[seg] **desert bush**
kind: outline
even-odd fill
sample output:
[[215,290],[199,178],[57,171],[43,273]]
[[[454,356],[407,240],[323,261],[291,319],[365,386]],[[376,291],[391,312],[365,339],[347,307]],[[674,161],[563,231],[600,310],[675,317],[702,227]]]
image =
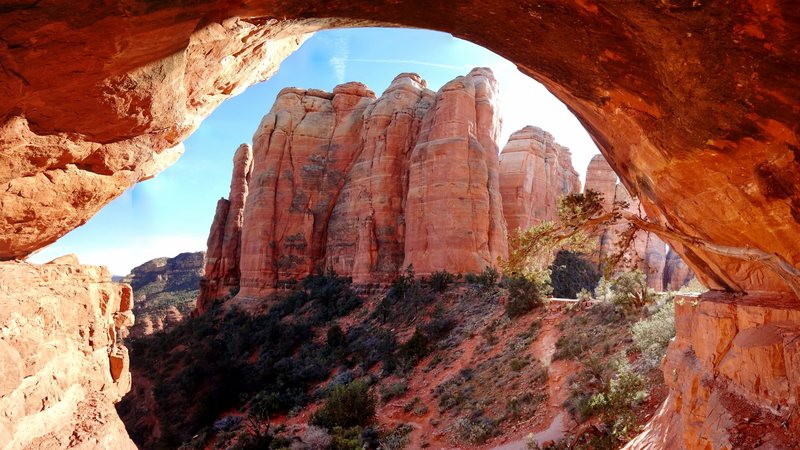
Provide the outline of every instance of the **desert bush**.
[[374,420],[376,408],[376,401],[374,397],[369,391],[368,385],[362,381],[356,381],[349,384],[336,386],[329,394],[325,404],[313,414],[309,422],[310,424],[332,429],[338,427],[348,428],[358,426],[366,426]]
[[670,301],[662,305],[659,310],[649,317],[636,322],[631,328],[634,342],[640,350],[646,364],[650,368],[655,367],[665,354],[668,345],[670,341],[675,335],[675,322],[674,303]]
[[484,443],[490,438],[494,436],[499,432],[497,424],[493,420],[482,415],[475,417],[462,417],[455,420],[452,426],[453,432],[459,440],[467,442],[474,445],[480,445]]
[[410,440],[409,435],[413,429],[410,425],[404,424],[400,424],[393,430],[380,440],[380,448],[384,450],[401,450],[406,448]]
[[456,277],[451,273],[445,270],[441,270],[443,271],[438,271],[431,274],[430,277],[425,280],[428,285],[436,292],[443,292],[455,281]]
[[645,305],[651,299],[652,295],[649,291],[647,286],[645,274],[637,268],[635,270],[623,273],[612,280],[610,286],[612,303],[619,309],[625,311],[629,311],[637,309]]
[[553,262],[550,267],[550,278],[553,291],[553,296],[561,298],[577,298],[577,294],[583,290],[593,291],[597,286],[601,276],[594,264],[578,253],[565,250],[559,250]]
[[638,374],[634,372],[625,358],[621,357],[615,363],[615,374],[608,382],[605,390],[593,395],[588,403],[591,409],[596,412],[608,427],[612,436],[621,441],[627,440],[638,431],[636,412],[636,407],[644,401],[647,395],[644,379]]
[[380,396],[381,402],[385,403],[395,397],[403,395],[408,389],[408,383],[404,380],[400,380],[381,387],[380,392]]
[[485,288],[490,288],[496,286],[499,276],[498,270],[492,266],[486,266],[480,274],[470,273],[466,274],[464,278],[466,283],[479,285]]
[[544,303],[547,290],[547,286],[540,281],[521,275],[507,277],[503,281],[503,285],[508,291],[508,298],[504,308],[509,318],[515,318],[524,315],[532,310],[536,307]]
[[333,324],[328,330],[326,334],[326,345],[330,348],[338,348],[344,346],[346,343],[346,337],[342,329],[338,324]]
[[330,448],[332,441],[330,434],[323,428],[315,426],[309,426],[303,436],[302,440],[307,450],[327,450]]
[[592,300],[592,295],[591,291],[585,289],[581,289],[576,296],[576,298],[580,301],[585,301]]

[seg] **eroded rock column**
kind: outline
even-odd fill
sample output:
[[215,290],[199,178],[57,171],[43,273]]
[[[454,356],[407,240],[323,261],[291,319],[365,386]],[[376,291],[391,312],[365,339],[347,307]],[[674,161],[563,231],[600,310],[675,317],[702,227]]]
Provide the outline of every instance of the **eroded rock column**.
[[419,140],[411,155],[406,215],[405,266],[412,265],[419,275],[446,268],[452,272],[478,272],[487,266],[497,264],[497,256],[505,256],[507,252],[506,233],[499,188],[497,136],[500,128],[500,120],[496,113],[496,83],[489,69],[474,69],[466,76],[457,78],[442,87],[436,95],[435,102],[423,121]]

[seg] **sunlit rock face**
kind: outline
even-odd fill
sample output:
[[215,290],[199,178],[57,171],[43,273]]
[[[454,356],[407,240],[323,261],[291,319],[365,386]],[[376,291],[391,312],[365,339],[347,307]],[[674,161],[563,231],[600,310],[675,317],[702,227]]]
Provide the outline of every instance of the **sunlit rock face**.
[[258,297],[282,284],[291,283],[315,271],[324,255],[327,235],[327,226],[348,172],[360,151],[364,111],[375,99],[374,93],[361,83],[352,82],[337,86],[332,93],[316,90],[282,89],[269,113],[263,118],[253,138],[254,158],[245,210],[241,241],[240,273],[240,294],[245,297]]
[[96,448],[136,449],[114,409],[113,403],[118,402],[131,388],[128,351],[118,338],[133,322],[131,289],[129,285],[112,283],[110,272],[103,267],[78,265],[75,258],[62,258],[40,266],[17,262],[0,263],[0,409],[0,448],[17,449]]
[[224,297],[239,286],[240,275],[239,268],[239,260],[241,252],[241,236],[244,214],[245,203],[248,192],[248,185],[252,167],[252,151],[249,145],[243,143],[236,151],[234,155],[233,168],[228,200],[223,198],[219,200],[207,242],[207,249],[205,256],[204,276],[200,283],[200,292],[198,298],[197,309],[203,311],[208,308],[213,300]]
[[542,221],[557,220],[557,199],[581,191],[580,177],[572,165],[570,149],[557,144],[551,134],[537,127],[529,126],[517,131],[511,135],[500,156],[500,186],[503,202],[503,210],[509,234],[518,229],[526,229]]
[[[210,234],[206,271],[198,306],[200,312],[238,286],[242,298],[256,298],[293,283],[311,273],[331,269],[362,284],[390,283],[405,267],[412,266],[418,275],[446,269],[454,273],[478,272],[497,263],[507,252],[506,230],[499,190],[497,147],[500,120],[496,110],[497,85],[490,70],[479,68],[448,83],[435,94],[417,74],[399,74],[379,99],[361,83],[352,82],[337,86],[332,93],[317,90],[283,89],[255,135],[252,168],[245,171],[240,163],[234,165],[231,195],[240,201],[221,199]],[[238,267],[229,266],[229,272],[241,277],[227,277],[217,267],[221,261],[238,261]],[[238,254],[221,250],[221,243],[237,240],[241,234]],[[241,227],[222,227],[236,213],[243,218]],[[237,188],[247,178],[247,188]]]
[[[0,210],[0,257],[7,260],[27,255],[81,224],[130,185],[159,171],[178,156],[181,142],[220,101],[274,72],[279,62],[301,42],[303,33],[328,28],[382,23],[442,30],[478,43],[513,61],[523,72],[541,81],[577,115],[628,190],[638,198],[649,219],[679,233],[729,247],[758,249],[791,267],[800,263],[800,163],[800,92],[797,88],[800,19],[792,2],[706,2],[700,1],[622,2],[610,0],[544,0],[536,3],[478,0],[453,7],[453,2],[431,0],[420,10],[418,2],[393,0],[200,2],[188,3],[131,1],[125,2],[19,2],[4,6],[0,15],[0,147],[4,158],[0,159]],[[669,241],[705,285],[717,290],[790,292],[789,283],[762,261],[721,255],[692,244]],[[664,417],[680,417],[688,404],[707,405],[703,391],[674,388],[672,396],[683,393],[682,403],[666,403]],[[794,297],[762,296],[753,301],[776,312],[799,303]],[[723,446],[725,436],[708,435],[697,448]],[[688,440],[669,440],[664,432],[656,442],[684,442],[683,448],[693,448],[692,430],[684,428]],[[766,408],[770,401],[753,395],[752,405]],[[739,385],[757,392],[752,384],[740,380]],[[714,317],[710,329],[723,322]]]
[[496,103],[497,91],[496,82],[490,70],[479,68],[471,71],[467,76],[454,79],[439,90],[430,111],[425,116],[418,141],[411,154],[405,216],[406,229],[404,266],[412,265],[418,273],[427,274],[439,270],[447,270],[454,273],[477,272],[488,266],[496,266],[498,257],[505,257],[507,253],[507,237],[499,188],[497,140],[500,132],[500,120]]
[[404,73],[398,75],[382,95],[364,112],[363,148],[347,176],[346,182],[334,209],[329,224],[324,265],[341,274],[350,274],[355,282],[366,283],[391,282],[401,270],[405,255],[405,241],[406,229],[404,213],[408,191],[409,159],[420,132],[421,121],[433,103],[435,93],[427,88],[426,82],[416,74]]
[[678,295],[675,300],[677,337],[670,343],[663,365],[665,380],[670,389],[669,397],[643,433],[624,448],[632,450],[728,448],[734,449],[755,448],[789,449],[796,447],[800,424],[797,410],[800,399],[800,312],[793,297],[777,295],[752,295],[735,298],[719,293],[709,293],[699,296]]

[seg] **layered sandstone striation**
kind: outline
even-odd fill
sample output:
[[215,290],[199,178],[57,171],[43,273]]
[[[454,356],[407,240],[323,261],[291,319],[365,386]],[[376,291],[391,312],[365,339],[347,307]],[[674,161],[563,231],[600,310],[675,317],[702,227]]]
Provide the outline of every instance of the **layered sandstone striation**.
[[719,448],[765,448],[784,449],[795,448],[800,430],[800,416],[798,410],[800,399],[800,310],[794,297],[783,295],[752,295],[733,297],[727,294],[710,292],[699,296],[678,295],[675,300],[676,320],[676,337],[670,344],[663,365],[665,380],[670,390],[669,397],[642,434],[625,446],[632,450],[657,450]]
[[427,83],[416,74],[402,73],[395,78],[387,89],[364,113],[363,146],[348,175],[330,219],[324,265],[342,274],[350,274],[356,282],[390,282],[402,269],[405,256],[405,243],[406,229],[404,213],[408,191],[409,159],[419,135],[422,120],[434,101],[434,92],[427,88]]
[[[502,212],[496,143],[501,127],[496,105],[497,86],[490,69],[478,68],[448,83],[435,94],[417,74],[399,74],[379,99],[363,84],[352,82],[337,86],[332,93],[292,88],[283,89],[255,134],[252,167],[245,170],[243,147],[236,153],[230,200],[220,200],[210,234],[206,269],[197,310],[201,311],[239,285],[242,298],[255,298],[292,283],[311,273],[331,269],[360,283],[388,283],[410,265],[421,275],[444,269],[453,272],[476,272],[494,264],[507,253],[506,227]],[[239,242],[228,251],[223,250],[224,242]],[[227,226],[233,216],[237,226]]]
[[477,272],[485,267],[497,264],[497,258],[507,256],[506,224],[503,216],[499,185],[497,140],[500,132],[500,117],[497,110],[497,85],[490,69],[478,68],[471,71],[467,76],[454,79],[440,89],[429,112],[424,117],[418,142],[411,153],[405,214],[406,231],[404,266],[412,265],[418,273],[427,274],[439,270],[446,270],[456,273]]
[[[570,0],[539,3],[473,2],[454,9],[451,2],[430,1],[422,12],[416,2],[363,0],[324,3],[296,1],[236,3],[198,2],[194,4],[133,0],[122,6],[115,2],[15,2],[0,12],[0,144],[5,158],[0,159],[0,206],[0,257],[7,260],[30,254],[86,220],[128,186],[159,171],[180,153],[178,145],[221,100],[275,71],[279,61],[299,44],[302,34],[319,29],[370,24],[388,24],[440,30],[475,42],[511,59],[525,73],[541,81],[578,116],[631,193],[639,199],[650,220],[678,233],[730,248],[756,250],[770,258],[747,258],[691,243],[670,242],[704,284],[713,289],[744,292],[797,290],[791,268],[800,264],[799,132],[800,94],[797,85],[800,20],[791,2],[706,2],[692,1],[632,2]],[[782,311],[781,296],[758,298],[766,310]],[[703,401],[694,391],[687,391],[682,404]],[[28,287],[15,285],[19,299]]]
[[527,126],[511,135],[500,156],[500,188],[503,201],[503,210],[509,234],[518,229],[526,229],[542,221],[557,220],[557,198],[581,191],[580,177],[572,165],[570,149],[557,144],[551,134],[537,127]]
[[125,284],[111,283],[111,273],[103,267],[78,265],[76,257],[59,259],[44,265],[10,262],[0,264],[0,432],[0,449],[100,448],[135,449],[113,407],[131,388],[128,351],[118,338],[125,328],[133,324],[131,287]]
[[376,99],[374,93],[361,83],[352,82],[337,86],[332,93],[310,89],[285,88],[279,94],[271,110],[262,120],[253,138],[254,156],[241,238],[240,273],[241,294],[245,297],[260,296],[281,284],[290,283],[316,270],[324,257],[328,222],[351,167],[361,148],[364,110]]
[[198,299],[198,309],[202,311],[206,309],[210,300],[226,296],[240,284],[239,261],[241,250],[241,238],[245,203],[248,192],[248,185],[252,167],[252,151],[249,145],[243,143],[234,154],[229,197],[219,199],[207,242],[207,250],[205,254],[204,276],[200,284],[200,293]]
[[129,328],[131,338],[137,338],[170,328],[176,325],[195,308],[195,300],[198,296],[200,283],[204,268],[204,252],[194,252],[192,253],[182,253],[171,258],[162,257],[151,260],[136,267],[122,280],[133,288],[134,300],[133,312],[137,319],[135,324]]

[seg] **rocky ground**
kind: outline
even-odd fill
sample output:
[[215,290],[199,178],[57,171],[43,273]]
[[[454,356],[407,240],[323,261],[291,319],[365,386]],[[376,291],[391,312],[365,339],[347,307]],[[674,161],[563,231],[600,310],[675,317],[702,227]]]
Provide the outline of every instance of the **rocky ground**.
[[[131,350],[134,387],[118,408],[134,441],[143,448],[174,448],[185,442],[193,448],[242,448],[256,407],[269,398],[269,425],[279,435],[307,442],[314,433],[332,433],[335,448],[350,448],[335,443],[346,432],[308,426],[332,387],[364,379],[377,401],[375,420],[368,428],[382,436],[384,448],[428,448],[523,449],[532,440],[543,446],[574,444],[586,448],[618,448],[651,416],[667,394],[657,364],[647,364],[631,336],[631,325],[653,312],[646,310],[624,315],[610,305],[554,300],[512,320],[505,311],[509,293],[499,286],[459,282],[438,293],[430,282],[413,281],[402,299],[385,290],[362,297],[326,278],[321,285],[273,302],[271,312],[250,308],[252,315],[237,312],[237,301],[230,301],[197,318],[189,319],[172,331],[137,341]],[[639,384],[635,390],[636,400],[621,406],[634,422],[629,430],[616,430],[606,408],[587,405],[593,393],[611,395],[610,381],[620,376],[613,362],[624,358]],[[331,330],[337,325],[342,337],[332,344]],[[322,306],[334,298],[335,309]]]

